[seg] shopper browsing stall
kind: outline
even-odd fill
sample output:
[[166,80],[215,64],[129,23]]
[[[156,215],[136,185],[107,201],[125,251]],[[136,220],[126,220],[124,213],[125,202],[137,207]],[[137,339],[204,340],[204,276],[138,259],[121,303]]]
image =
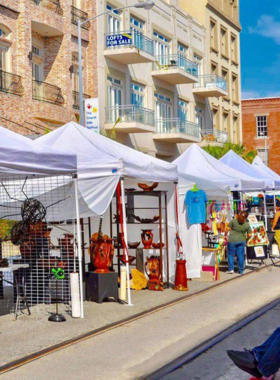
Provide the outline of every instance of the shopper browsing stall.
[[228,245],[228,269],[227,273],[232,274],[234,273],[234,258],[236,253],[238,260],[238,273],[243,275],[244,265],[244,247],[245,249],[247,239],[251,237],[251,229],[250,225],[247,221],[248,213],[242,210],[237,216],[237,217],[232,220],[229,224],[226,231],[226,236],[229,232]]

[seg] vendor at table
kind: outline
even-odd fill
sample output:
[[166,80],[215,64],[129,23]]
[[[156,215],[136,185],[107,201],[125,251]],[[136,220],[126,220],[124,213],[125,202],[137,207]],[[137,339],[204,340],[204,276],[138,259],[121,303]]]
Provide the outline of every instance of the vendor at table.
[[238,260],[238,273],[243,275],[244,267],[244,253],[246,242],[251,236],[251,228],[249,223],[247,222],[248,214],[246,211],[242,211],[230,222],[227,228],[225,236],[229,233],[228,244],[228,269],[227,274],[234,274],[234,258],[236,253]]
[[276,211],[272,224],[272,231],[276,232],[275,233],[274,239],[275,239],[279,247],[280,247],[280,203],[278,200],[276,203]]

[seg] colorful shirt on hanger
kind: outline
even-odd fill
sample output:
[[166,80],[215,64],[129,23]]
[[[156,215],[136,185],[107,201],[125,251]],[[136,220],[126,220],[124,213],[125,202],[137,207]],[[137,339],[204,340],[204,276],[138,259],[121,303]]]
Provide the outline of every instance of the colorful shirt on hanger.
[[187,207],[187,213],[189,224],[196,224],[205,223],[206,217],[206,205],[207,199],[206,194],[203,190],[193,191],[189,190],[186,194],[185,200],[185,204]]

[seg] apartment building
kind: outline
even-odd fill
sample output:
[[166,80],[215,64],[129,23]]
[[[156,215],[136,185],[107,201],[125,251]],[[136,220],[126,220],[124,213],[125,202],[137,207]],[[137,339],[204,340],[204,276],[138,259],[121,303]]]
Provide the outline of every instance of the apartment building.
[[197,19],[206,28],[206,50],[205,54],[206,60],[206,69],[208,75],[217,75],[225,80],[227,84],[227,96],[217,98],[215,97],[208,99],[213,116],[213,126],[214,130],[227,132],[229,141],[235,143],[242,143],[242,123],[241,106],[240,43],[240,35],[241,27],[239,21],[239,0],[199,0],[193,1],[179,0],[180,7]]
[[280,132],[279,128],[280,116],[280,98],[263,98],[242,100],[243,130],[243,142],[246,147],[251,150],[257,150],[258,154],[264,163],[280,175],[279,146]]
[[[205,55],[206,51],[206,29],[196,20],[179,6],[179,0],[155,1],[155,6],[149,11],[133,8],[120,11],[114,9],[135,3],[131,0],[110,0],[97,2],[97,13],[113,10],[108,16],[97,19],[98,48],[98,87],[100,115],[100,124],[108,131],[114,129],[118,141],[154,156],[168,160],[172,160],[180,154],[193,142],[199,143],[204,133],[213,135],[212,112],[208,103],[209,97],[227,96],[226,80],[213,74],[210,83],[208,79],[210,72],[207,68]],[[129,35],[131,40],[129,44],[120,37]],[[224,142],[226,133],[219,136],[220,142]]]
[[[0,125],[7,127],[22,134],[42,134],[72,120],[79,120],[78,83],[78,73],[77,20],[91,17],[95,11],[95,3],[90,0],[0,0]],[[85,24],[82,30],[84,66],[83,78],[85,97],[97,97],[96,82],[96,40],[95,27]]]

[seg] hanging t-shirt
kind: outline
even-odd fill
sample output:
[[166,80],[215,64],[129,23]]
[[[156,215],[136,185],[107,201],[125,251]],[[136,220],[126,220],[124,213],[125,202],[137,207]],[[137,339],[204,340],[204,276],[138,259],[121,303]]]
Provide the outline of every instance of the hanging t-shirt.
[[206,194],[203,190],[193,191],[189,190],[186,194],[185,200],[185,204],[187,207],[187,213],[189,224],[196,224],[205,223],[206,217],[206,205],[207,199]]

